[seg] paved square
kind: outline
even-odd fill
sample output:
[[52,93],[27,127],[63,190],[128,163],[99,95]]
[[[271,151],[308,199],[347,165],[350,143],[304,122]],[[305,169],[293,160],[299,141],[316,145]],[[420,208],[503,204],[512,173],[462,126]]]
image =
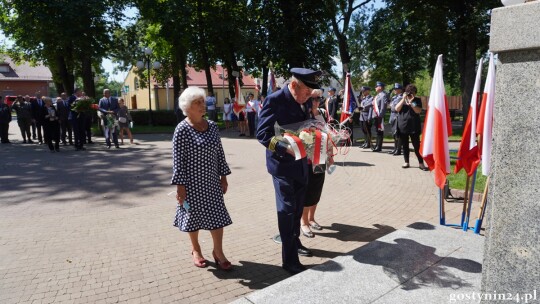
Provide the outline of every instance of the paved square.
[[[224,250],[236,269],[229,273],[217,270],[212,263],[207,269],[193,267],[188,236],[172,226],[176,201],[167,194],[176,189],[169,185],[172,165],[170,135],[135,135],[136,145],[123,145],[120,150],[106,150],[101,137],[84,152],[75,152],[71,146],[61,146],[61,153],[49,153],[45,145],[22,145],[16,122],[11,122],[10,135],[13,145],[0,145],[0,303],[226,303],[290,277],[281,267],[281,247],[272,241],[277,229],[274,193],[270,175],[266,172],[263,147],[254,139],[240,138],[235,130],[221,132],[227,160],[232,170],[225,200],[234,224],[225,228]],[[301,259],[305,265],[317,265],[355,249],[386,234],[420,220],[438,224],[437,190],[430,173],[419,170],[413,156],[410,169],[401,169],[402,158],[352,147],[348,153],[337,157],[338,167],[332,175],[327,175],[321,202],[317,210],[317,220],[325,228],[312,239],[302,238],[302,242],[314,251],[315,257]],[[204,257],[211,258],[212,242],[209,232],[203,231],[200,236]],[[458,222],[461,211],[461,204],[448,204],[447,221]]]

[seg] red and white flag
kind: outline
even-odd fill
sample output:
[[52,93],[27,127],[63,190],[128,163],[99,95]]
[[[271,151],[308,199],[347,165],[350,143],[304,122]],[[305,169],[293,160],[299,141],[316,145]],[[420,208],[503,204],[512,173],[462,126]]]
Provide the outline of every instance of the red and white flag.
[[481,135],[481,141],[480,139],[479,149],[481,152],[482,174],[486,176],[490,173],[492,142],[493,112],[495,93],[495,83],[496,75],[495,66],[492,52],[490,58],[486,82],[484,89],[484,92],[477,125],[476,133]]
[[350,78],[350,73],[347,73],[346,78],[343,101],[342,110],[340,119],[340,123],[343,123],[349,119],[349,118],[353,113],[357,106]]
[[235,84],[235,102],[233,105],[233,109],[234,113],[238,116],[241,111],[245,108],[246,104],[243,95],[242,96],[239,80],[237,76]]
[[462,136],[462,140],[457,154],[458,158],[455,168],[454,173],[458,173],[463,168],[466,172],[468,176],[472,175],[480,162],[480,157],[477,145],[476,127],[477,125],[477,110],[480,93],[480,87],[482,67],[483,59],[479,60],[475,83],[471,98],[469,111]]
[[445,93],[442,68],[442,55],[439,55],[437,61],[434,73],[432,85],[429,98],[428,109],[425,120],[420,152],[430,170],[434,172],[435,184],[442,189],[446,181],[446,177],[450,172],[450,161],[448,145],[448,137],[452,131],[448,108],[448,104]]

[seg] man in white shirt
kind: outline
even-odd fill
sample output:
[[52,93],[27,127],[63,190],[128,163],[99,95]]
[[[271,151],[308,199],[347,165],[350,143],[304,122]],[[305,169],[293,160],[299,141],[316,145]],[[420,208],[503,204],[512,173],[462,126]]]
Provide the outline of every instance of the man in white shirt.
[[212,92],[209,92],[205,102],[206,102],[208,116],[211,121],[217,122],[216,109],[216,105],[217,101]]
[[254,137],[254,131],[255,133],[257,115],[259,108],[257,100],[254,99],[254,94],[249,92],[248,97],[248,101],[246,104],[246,110],[248,122],[249,133],[249,137],[252,138]]

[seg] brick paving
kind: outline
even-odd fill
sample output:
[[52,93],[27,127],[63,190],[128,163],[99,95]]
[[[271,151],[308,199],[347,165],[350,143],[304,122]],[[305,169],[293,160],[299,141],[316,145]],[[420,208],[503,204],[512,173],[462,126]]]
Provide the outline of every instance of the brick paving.
[[[16,123],[12,121],[10,138],[14,145],[0,145],[0,303],[226,303],[287,278],[288,274],[281,269],[281,247],[272,241],[277,229],[274,193],[270,175],[266,173],[263,147],[254,139],[239,137],[237,131],[222,131],[222,138],[227,160],[233,173],[229,177],[229,192],[224,196],[234,224],[225,228],[224,245],[226,255],[234,265],[234,271],[226,273],[215,269],[213,263],[206,269],[195,268],[192,263],[188,236],[172,226],[175,206],[174,196],[167,195],[175,188],[169,185],[171,173],[171,135],[136,135],[136,145],[125,145],[119,150],[106,150],[101,137],[84,152],[75,152],[72,147],[61,147],[61,153],[49,153],[44,145],[22,145]],[[338,167],[332,175],[327,175],[321,202],[317,210],[317,220],[325,228],[312,239],[302,238],[304,245],[313,249],[315,256],[301,259],[305,265],[317,265],[344,254],[386,234],[420,220],[438,224],[437,190],[430,173],[418,170],[416,160],[411,156],[411,168],[405,170],[400,167],[404,159],[383,153],[374,153],[353,146],[347,154],[336,157]],[[205,258],[211,258],[212,242],[209,232],[203,231],[199,235]],[[458,222],[461,211],[461,204],[448,204],[447,222]]]

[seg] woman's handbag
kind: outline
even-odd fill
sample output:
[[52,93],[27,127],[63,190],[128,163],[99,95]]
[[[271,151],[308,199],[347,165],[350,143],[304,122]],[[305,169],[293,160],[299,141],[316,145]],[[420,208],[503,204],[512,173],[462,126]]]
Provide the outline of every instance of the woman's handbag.
[[119,117],[118,119],[120,123],[126,123],[127,122],[127,118],[125,117]]

